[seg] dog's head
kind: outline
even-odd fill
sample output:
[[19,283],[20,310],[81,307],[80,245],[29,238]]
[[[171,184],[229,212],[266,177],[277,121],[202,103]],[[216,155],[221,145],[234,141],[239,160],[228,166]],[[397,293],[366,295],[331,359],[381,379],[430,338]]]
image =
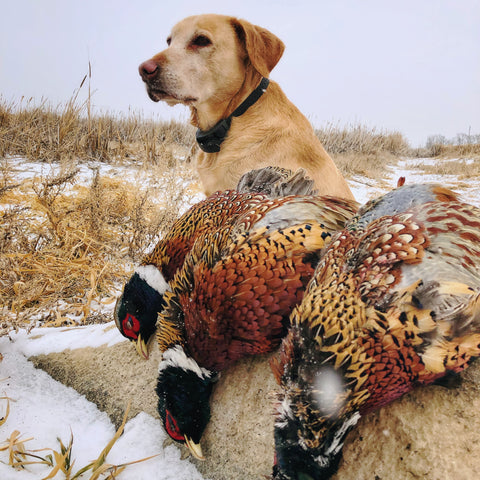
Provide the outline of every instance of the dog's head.
[[253,25],[246,21],[226,16],[209,14],[189,17],[175,25],[167,39],[167,48],[139,66],[139,72],[146,85],[150,98],[155,101],[163,100],[172,105],[180,103],[198,108],[213,109],[222,104],[229,103],[236,93],[249,82],[258,82],[260,76],[267,77],[279,60],[284,50],[283,42],[266,29]]

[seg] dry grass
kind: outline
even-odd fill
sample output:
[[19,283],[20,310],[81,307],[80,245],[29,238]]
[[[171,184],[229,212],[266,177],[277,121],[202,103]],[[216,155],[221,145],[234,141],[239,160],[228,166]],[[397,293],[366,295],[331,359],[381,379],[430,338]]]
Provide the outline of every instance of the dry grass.
[[56,175],[38,178],[29,184],[3,190],[0,232],[0,299],[5,317],[3,328],[25,326],[34,318],[44,323],[57,325],[98,321],[98,318],[91,318],[92,302],[105,303],[113,301],[120,282],[124,281],[132,271],[132,262],[138,262],[142,255],[162,234],[177,215],[178,203],[185,201],[190,194],[185,186],[179,186],[175,180],[181,169],[172,167],[159,186],[164,192],[164,202],[159,204],[153,192],[147,187],[120,179],[102,177],[97,170],[93,173],[90,185],[75,185],[78,169],[72,169]]
[[[90,101],[78,102],[79,90],[65,105],[53,107],[44,101],[37,105],[32,99],[9,103],[0,99],[0,334],[20,326],[73,324],[106,320],[100,313],[102,303],[112,302],[124,280],[130,275],[133,266],[166,230],[178,215],[179,208],[197,192],[189,190],[184,180],[194,179],[188,161],[193,145],[193,127],[177,122],[154,122],[132,112],[128,116],[92,115]],[[398,157],[409,153],[408,145],[401,134],[384,132],[358,125],[344,127],[329,125],[316,133],[345,176],[361,175],[374,179],[382,176],[387,165],[396,163]],[[49,165],[54,173],[39,175],[32,181],[20,181],[12,166],[15,162],[13,156]],[[149,183],[101,175],[98,170],[105,163],[148,172]],[[79,182],[79,169],[93,163],[90,183]],[[85,88],[85,78],[80,87]]]
[[327,151],[333,158],[338,167],[345,177],[349,178],[355,175],[362,175],[371,178],[377,178],[383,174],[386,165],[395,164],[398,157],[407,153],[410,148],[401,133],[380,131],[360,125],[341,126],[330,124],[324,128],[315,132]]
[[9,103],[0,97],[0,159],[9,156],[20,156],[30,160],[47,162],[72,160],[98,160],[106,162],[112,162],[124,159],[133,159],[140,162],[157,163],[165,153],[165,147],[174,148],[178,147],[189,148],[194,141],[193,128],[188,125],[176,121],[158,122],[143,119],[140,114],[132,112],[127,117],[109,114],[91,115],[90,101],[78,102],[78,91],[65,105],[53,106],[43,100],[38,106],[32,99]]
[[467,154],[465,155],[470,158],[465,159],[447,160],[443,157],[438,158],[434,165],[428,164],[420,162],[412,167],[423,171],[427,174],[446,175],[454,175],[458,177],[458,180],[465,180],[480,176],[480,156],[474,157]]
[[446,145],[438,145],[436,144],[431,146],[432,156],[436,157],[451,158],[468,157],[480,159],[480,144],[475,144],[453,145],[452,144]]
[[[193,140],[193,127],[177,122],[158,122],[143,119],[141,115],[132,112],[127,116],[91,115],[90,73],[69,101],[54,108],[46,100],[37,105],[33,99],[8,102],[0,97],[0,335],[20,326],[75,324],[103,320],[102,315],[92,310],[92,305],[113,301],[119,287],[131,272],[133,263],[159,238],[177,216],[179,205],[185,202],[191,194],[181,180],[192,177],[187,161]],[[110,178],[99,174],[99,162],[120,165],[124,164],[149,171],[149,176],[157,179],[154,185],[145,185],[138,181]],[[18,181],[12,169],[12,156],[52,166],[50,175],[37,175],[32,181]],[[95,162],[90,185],[77,184],[79,168],[86,163]],[[81,89],[88,87],[88,98],[84,103],[78,100]]]
[[[76,471],[73,470],[75,460],[72,456],[72,450],[74,439],[73,432],[66,446],[61,439],[57,439],[60,447],[59,451],[48,448],[31,450],[25,445],[34,437],[23,438],[18,430],[13,431],[0,447],[0,451],[8,451],[9,456],[8,465],[17,470],[24,469],[30,465],[44,465],[52,469],[42,480],[58,478],[58,474],[62,473],[65,480],[74,480],[82,478],[90,480],[113,480],[130,465],[149,460],[155,456],[149,457],[123,464],[117,465],[107,463],[107,457],[112,448],[122,434],[125,426],[129,411],[129,406],[127,406],[122,423],[113,437],[100,453],[97,459]],[[9,400],[8,398],[7,410],[3,422],[8,418],[9,408]],[[51,451],[51,454],[41,455],[43,451]]]

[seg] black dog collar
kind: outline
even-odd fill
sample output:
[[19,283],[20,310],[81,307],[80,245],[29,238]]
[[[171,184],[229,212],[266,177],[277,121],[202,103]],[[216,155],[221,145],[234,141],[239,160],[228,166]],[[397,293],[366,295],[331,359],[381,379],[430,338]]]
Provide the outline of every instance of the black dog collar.
[[204,152],[211,153],[219,152],[221,143],[223,142],[226,137],[231,124],[232,118],[240,116],[252,105],[259,99],[266,90],[270,80],[264,77],[256,89],[252,91],[252,92],[232,114],[226,118],[221,120],[213,127],[207,131],[197,130],[196,135],[196,139],[200,147]]

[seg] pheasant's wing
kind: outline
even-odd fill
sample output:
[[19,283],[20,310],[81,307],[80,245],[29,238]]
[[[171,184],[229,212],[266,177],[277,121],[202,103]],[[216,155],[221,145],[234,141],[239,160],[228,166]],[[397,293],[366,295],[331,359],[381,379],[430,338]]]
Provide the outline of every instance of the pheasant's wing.
[[194,244],[197,238],[206,233],[217,229],[236,221],[238,216],[250,210],[267,198],[263,194],[239,193],[235,191],[224,191],[216,193],[204,200],[195,204],[179,218],[175,222],[165,235],[156,245],[153,250],[142,259],[142,265],[152,264],[162,269],[166,279],[170,281],[177,269],[183,264],[183,260]]
[[425,282],[419,281],[399,292],[390,316],[391,322],[391,330],[400,332],[401,336],[407,338],[415,351],[420,357],[424,366],[424,370],[420,372],[419,381],[429,380],[434,375],[443,374],[448,370],[459,372],[467,366],[471,358],[480,355],[480,286],[475,288],[460,282],[444,280]]
[[266,227],[272,230],[279,229],[285,229],[292,225],[303,223],[319,223],[323,225],[326,231],[333,232],[343,229],[346,223],[356,212],[358,204],[353,201],[324,196],[290,196],[268,201],[264,201],[255,208],[238,217],[232,230],[232,239],[245,232],[255,229]]
[[[264,227],[241,235],[226,249],[220,260],[213,267],[202,260],[194,266],[193,287],[187,295],[178,294],[184,309],[185,323],[190,350],[200,364],[212,367],[230,363],[246,355],[270,352],[279,342],[286,329],[285,323],[292,309],[300,300],[318,259],[318,254],[328,240],[328,234],[322,226],[315,223],[294,225],[287,230],[270,230]],[[211,352],[215,352],[214,359]]]
[[390,192],[380,197],[374,199],[368,202],[359,209],[357,214],[350,223],[349,229],[363,229],[373,221],[384,216],[389,216],[406,211],[416,206],[435,201],[446,202],[457,201],[458,197],[454,192],[438,184],[417,184],[405,185]]

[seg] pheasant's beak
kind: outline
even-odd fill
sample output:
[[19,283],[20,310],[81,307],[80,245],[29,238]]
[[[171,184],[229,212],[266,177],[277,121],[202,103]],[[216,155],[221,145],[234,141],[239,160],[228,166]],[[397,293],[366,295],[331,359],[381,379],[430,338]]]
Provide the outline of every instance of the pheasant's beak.
[[146,359],[150,358],[149,357],[148,347],[144,340],[142,338],[140,333],[135,343],[135,347],[137,351],[138,354],[142,357]]
[[196,459],[203,461],[205,460],[200,444],[198,444],[194,443],[191,439],[186,436],[185,437],[185,442],[191,453]]

